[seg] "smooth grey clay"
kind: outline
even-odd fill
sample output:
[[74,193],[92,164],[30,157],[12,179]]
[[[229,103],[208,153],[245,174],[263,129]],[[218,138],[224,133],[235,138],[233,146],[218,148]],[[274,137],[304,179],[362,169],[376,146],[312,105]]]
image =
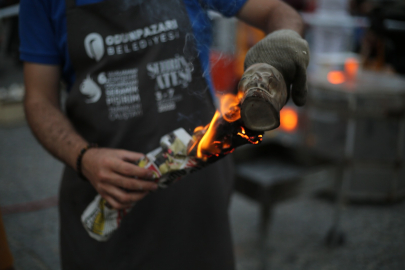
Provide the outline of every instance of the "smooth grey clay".
[[252,65],[246,70],[239,83],[238,89],[244,93],[241,103],[241,117],[246,128],[256,131],[265,131],[277,128],[280,124],[280,111],[287,101],[287,91],[284,79],[280,72],[271,65],[262,63]]

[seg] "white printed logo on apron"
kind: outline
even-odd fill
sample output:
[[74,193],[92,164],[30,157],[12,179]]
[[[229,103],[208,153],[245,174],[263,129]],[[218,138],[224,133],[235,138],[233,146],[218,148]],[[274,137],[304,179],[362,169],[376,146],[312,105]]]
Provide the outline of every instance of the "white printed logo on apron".
[[88,98],[86,101],[86,103],[94,103],[98,101],[100,99],[102,92],[99,86],[91,79],[89,75],[88,75],[84,81],[80,84],[80,92],[84,95],[88,97]]
[[113,35],[109,35],[105,37],[105,43],[107,54],[108,56],[119,55],[135,52],[163,43],[169,42],[179,38],[180,37],[180,33],[178,29],[178,24],[176,20],[167,20],[162,22],[161,22],[143,27],[143,28],[136,29],[126,33],[121,33]]
[[122,33],[106,36],[105,39],[99,34],[94,32],[87,35],[84,42],[85,51],[90,58],[99,61],[104,55],[106,50],[108,56],[117,55],[134,52],[162,43],[166,43],[179,38],[180,34],[178,28],[177,20],[166,20],[166,21],[151,25],[131,31],[127,33]]
[[192,64],[186,61],[185,57],[176,55],[174,58],[166,59],[158,62],[148,63],[146,67],[150,78],[156,80],[155,91],[155,97],[157,104],[158,112],[164,112],[174,110],[176,109],[176,102],[182,100],[182,96],[180,93],[176,93],[174,87],[179,86],[186,89],[192,80]]
[[84,44],[87,55],[92,59],[94,59],[98,61],[103,57],[104,53],[104,48],[103,39],[101,35],[97,33],[92,33],[88,35],[87,35],[84,41]]

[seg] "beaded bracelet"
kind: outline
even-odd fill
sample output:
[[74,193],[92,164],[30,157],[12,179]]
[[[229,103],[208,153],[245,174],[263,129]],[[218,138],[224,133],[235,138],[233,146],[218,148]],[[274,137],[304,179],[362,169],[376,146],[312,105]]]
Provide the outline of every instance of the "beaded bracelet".
[[77,172],[82,179],[87,181],[87,180],[83,174],[82,171],[82,159],[87,150],[91,149],[92,148],[97,148],[98,146],[97,144],[91,143],[82,149],[81,150],[77,158],[76,163],[76,168]]

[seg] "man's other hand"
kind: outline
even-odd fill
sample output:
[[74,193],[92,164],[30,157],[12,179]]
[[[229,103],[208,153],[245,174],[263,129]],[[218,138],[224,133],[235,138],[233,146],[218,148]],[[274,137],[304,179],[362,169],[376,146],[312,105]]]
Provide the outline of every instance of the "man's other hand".
[[304,30],[304,24],[300,15],[291,7],[283,1],[277,0],[248,0],[236,16],[243,21],[264,31],[268,35],[249,50],[245,59],[245,70],[250,66],[257,63],[266,63],[276,68],[283,75],[289,95],[290,86],[292,86],[292,98],[296,105],[301,106],[305,104],[307,91],[306,80],[306,71],[309,61],[309,52],[308,43],[302,38]]
[[257,63],[266,63],[276,68],[283,75],[287,88],[287,92],[291,88],[293,102],[298,106],[304,105],[306,101],[307,89],[307,82],[306,69],[309,63],[310,54],[309,53],[308,43],[296,32],[292,30],[286,29],[284,30],[279,30],[272,33],[252,47],[248,52],[245,59],[245,68]]
[[82,160],[82,173],[90,182],[101,196],[115,209],[123,209],[130,208],[136,202],[144,198],[150,191],[154,191],[158,188],[157,184],[152,181],[153,177],[153,172],[135,165],[136,162],[144,156],[143,154],[124,150],[119,150],[104,148],[92,148],[87,151]]

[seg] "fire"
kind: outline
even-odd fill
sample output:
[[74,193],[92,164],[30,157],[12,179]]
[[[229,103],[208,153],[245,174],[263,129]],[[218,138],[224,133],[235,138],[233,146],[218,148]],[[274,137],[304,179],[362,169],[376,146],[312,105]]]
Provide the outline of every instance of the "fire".
[[205,161],[211,157],[219,157],[233,152],[236,146],[244,144],[248,142],[252,144],[258,144],[262,141],[263,136],[257,132],[250,131],[248,132],[242,125],[241,119],[240,110],[240,102],[243,97],[243,93],[239,91],[238,95],[228,94],[219,96],[220,105],[210,123],[206,126],[200,126],[194,129],[193,142],[188,151],[190,155],[195,155],[196,157]]
[[239,97],[232,94],[226,94],[224,95],[219,97],[220,101],[220,111],[224,119],[228,122],[233,122],[238,120],[241,118],[240,113],[240,109],[239,105],[240,103],[240,99]]
[[215,155],[220,153],[220,151],[213,143],[213,141],[215,133],[214,125],[221,114],[217,110],[207,129],[204,135],[201,139],[198,145],[197,152],[197,157],[201,159],[205,158],[204,157],[204,152],[208,152]]

